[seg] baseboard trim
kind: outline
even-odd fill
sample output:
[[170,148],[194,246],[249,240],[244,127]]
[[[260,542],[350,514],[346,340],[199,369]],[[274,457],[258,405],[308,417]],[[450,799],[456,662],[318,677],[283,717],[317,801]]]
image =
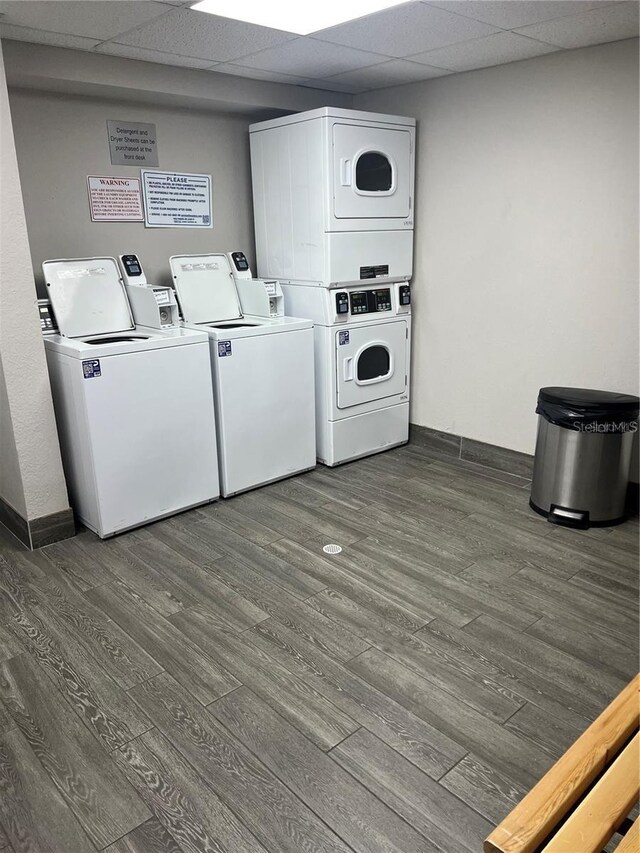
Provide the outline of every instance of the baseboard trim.
[[533,468],[533,456],[528,454],[474,440],[466,437],[421,426],[414,424],[410,424],[410,442],[427,448],[445,456],[449,456],[521,477],[527,479],[531,479]]
[[15,510],[5,501],[0,496],[0,523],[9,530],[11,534],[30,550],[31,548],[31,540],[28,522]]
[[[531,480],[533,472],[533,455],[489,444],[457,435],[410,423],[409,442],[425,448],[439,456],[456,458]],[[630,481],[628,485],[627,500],[627,514],[636,515],[640,512],[640,484]]]
[[28,521],[0,497],[0,523],[29,550],[34,550],[59,541],[73,537],[76,532],[72,510],[68,509]]

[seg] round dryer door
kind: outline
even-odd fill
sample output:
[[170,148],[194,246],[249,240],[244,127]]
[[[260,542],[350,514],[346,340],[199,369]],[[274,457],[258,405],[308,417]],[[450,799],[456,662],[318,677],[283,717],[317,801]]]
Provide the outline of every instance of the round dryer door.
[[345,408],[406,393],[408,356],[407,337],[407,322],[395,321],[389,323],[361,326],[347,330],[337,330],[335,335],[337,404],[338,408]]

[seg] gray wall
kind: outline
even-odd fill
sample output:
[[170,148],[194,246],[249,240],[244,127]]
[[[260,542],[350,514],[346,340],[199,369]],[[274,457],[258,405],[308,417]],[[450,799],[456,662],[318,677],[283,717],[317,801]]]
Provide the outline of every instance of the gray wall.
[[355,108],[414,116],[418,119],[415,255],[412,419],[415,423],[526,452],[534,451],[536,395],[540,385],[586,386],[638,393],[638,41],[628,40],[529,60],[362,95],[355,98]]
[[67,510],[68,502],[60,455],[52,402],[29,256],[29,245],[19,179],[2,53],[0,48],[0,498],[27,521]]
[[[42,286],[41,262],[46,259],[65,257],[114,256],[126,252],[138,252],[151,283],[169,283],[168,258],[173,254],[244,249],[253,263],[254,247],[249,160],[248,119],[243,117],[105,101],[12,89],[10,99],[34,270],[38,286]],[[213,182],[214,229],[146,229],[143,223],[91,223],[86,186],[87,175],[139,176],[139,169],[132,166],[111,166],[106,131],[106,119],[151,122],[156,123],[160,169],[212,174]]]

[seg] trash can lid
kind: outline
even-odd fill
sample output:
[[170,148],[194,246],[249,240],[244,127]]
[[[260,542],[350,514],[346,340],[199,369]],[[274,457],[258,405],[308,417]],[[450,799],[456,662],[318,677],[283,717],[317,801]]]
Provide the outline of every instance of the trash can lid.
[[571,407],[575,412],[583,410],[592,413],[619,415],[624,415],[630,417],[637,417],[640,404],[640,400],[637,396],[615,392],[590,389],[563,387],[546,387],[540,389],[538,401]]
[[635,423],[638,419],[640,400],[636,396],[614,392],[578,388],[556,387],[547,387],[540,389],[535,413],[543,416],[549,422],[561,427],[573,430],[582,430],[588,425],[592,425],[590,431],[619,433],[635,431]]

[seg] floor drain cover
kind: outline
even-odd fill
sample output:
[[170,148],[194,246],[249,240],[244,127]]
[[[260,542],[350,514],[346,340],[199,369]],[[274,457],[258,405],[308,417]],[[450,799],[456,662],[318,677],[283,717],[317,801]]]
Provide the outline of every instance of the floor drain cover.
[[323,547],[323,550],[325,553],[334,555],[342,552],[342,547],[336,544],[328,544]]

